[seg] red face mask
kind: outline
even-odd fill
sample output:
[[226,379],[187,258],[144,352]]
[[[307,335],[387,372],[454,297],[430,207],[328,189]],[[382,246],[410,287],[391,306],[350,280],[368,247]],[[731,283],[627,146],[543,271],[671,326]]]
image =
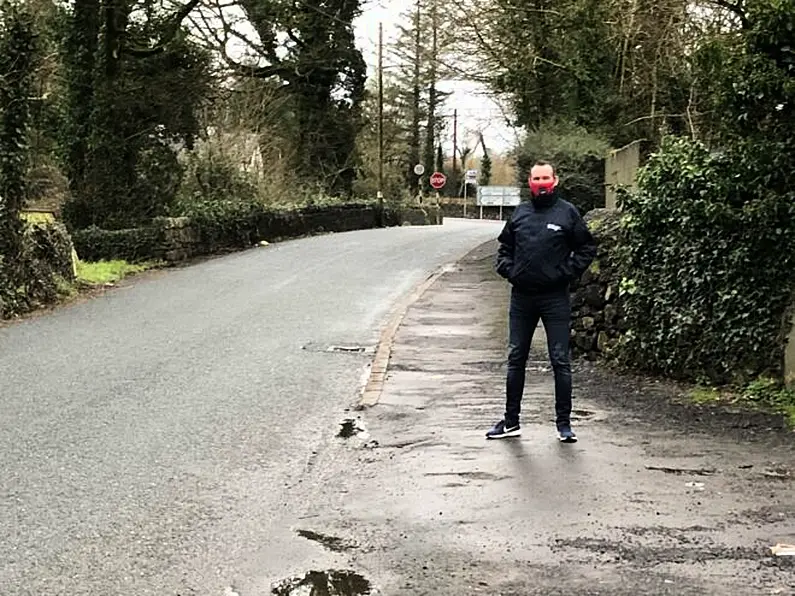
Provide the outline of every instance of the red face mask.
[[539,196],[548,195],[552,193],[554,189],[555,185],[555,180],[541,181],[535,181],[529,180],[529,186],[531,191],[534,196]]

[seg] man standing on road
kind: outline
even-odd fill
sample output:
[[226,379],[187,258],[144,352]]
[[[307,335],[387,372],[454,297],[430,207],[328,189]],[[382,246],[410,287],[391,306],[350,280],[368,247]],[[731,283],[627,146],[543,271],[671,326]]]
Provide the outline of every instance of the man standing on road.
[[556,422],[558,437],[563,442],[576,442],[577,438],[571,427],[572,379],[569,352],[571,313],[569,284],[585,272],[596,255],[596,242],[575,206],[559,197],[557,188],[559,180],[551,164],[539,161],[532,167],[529,180],[532,198],[518,206],[498,237],[499,245],[496,266],[497,273],[507,279],[512,286],[509,313],[509,348],[506,390],[506,411],[503,419],[486,433],[488,440],[520,436],[520,411],[525,382],[525,371],[534,332],[541,319],[547,336],[549,356],[554,373]]

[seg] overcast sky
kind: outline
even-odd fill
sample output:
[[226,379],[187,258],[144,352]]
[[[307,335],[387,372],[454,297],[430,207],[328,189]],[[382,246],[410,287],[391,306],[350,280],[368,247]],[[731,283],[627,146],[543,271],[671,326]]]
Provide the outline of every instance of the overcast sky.
[[[459,146],[468,141],[471,146],[475,144],[478,130],[483,132],[486,144],[490,149],[502,152],[512,148],[516,143],[516,132],[506,125],[504,116],[498,105],[491,98],[487,89],[475,83],[459,81],[447,83],[441,89],[445,91],[453,90],[453,95],[448,98],[442,113],[452,115],[454,109],[458,109],[459,135]],[[384,22],[384,40],[385,46],[396,37],[400,13],[410,4],[404,0],[366,0],[363,9],[363,14],[355,23],[357,42],[367,62],[369,74],[374,77],[377,63],[378,24]],[[447,155],[452,155],[452,132],[447,137],[444,150]]]
[[[487,147],[492,151],[505,152],[517,144],[517,132],[506,123],[503,111],[491,97],[488,89],[474,82],[460,81],[445,81],[438,87],[445,92],[452,91],[452,95],[447,98],[438,115],[449,117],[449,123],[443,135],[444,152],[448,156],[452,155],[452,114],[455,109],[458,113],[458,146],[476,147],[479,133],[483,133]],[[378,27],[381,21],[384,26],[385,66],[389,64],[388,46],[397,36],[397,26],[401,19],[400,13],[412,4],[410,0],[363,0],[363,13],[355,23],[356,41],[368,65],[368,73],[372,81],[376,80]],[[227,6],[224,10],[229,23],[235,22],[235,28],[246,38],[256,41],[256,35],[240,11]],[[227,47],[231,56],[238,58],[247,52],[246,45],[233,38]],[[478,155],[482,152],[478,146],[474,155]],[[442,27],[451,25],[442,23]]]

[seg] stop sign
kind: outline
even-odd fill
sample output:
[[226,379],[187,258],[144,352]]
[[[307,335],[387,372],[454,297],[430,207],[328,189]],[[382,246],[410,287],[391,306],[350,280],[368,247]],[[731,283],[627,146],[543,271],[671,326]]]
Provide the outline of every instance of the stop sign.
[[441,189],[446,183],[446,177],[443,173],[439,172],[434,172],[430,177],[429,182],[432,187],[437,190]]

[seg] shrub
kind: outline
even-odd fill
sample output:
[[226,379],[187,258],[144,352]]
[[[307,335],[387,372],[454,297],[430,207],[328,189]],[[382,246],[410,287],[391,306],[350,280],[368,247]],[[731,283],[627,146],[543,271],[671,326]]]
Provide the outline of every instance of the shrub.
[[205,148],[202,144],[203,151],[197,150],[184,156],[184,175],[178,197],[178,203],[171,211],[178,215],[185,215],[193,203],[225,201],[252,201],[258,198],[257,189],[252,176],[243,172],[233,158],[223,151],[214,149],[208,142]]
[[720,383],[741,383],[766,372],[780,377],[789,307],[795,286],[795,200],[792,192],[781,194],[769,190],[765,182],[771,176],[755,146],[733,145],[724,152],[710,152],[704,145],[690,140],[667,138],[638,175],[638,192],[619,195],[623,212],[619,258],[622,279],[621,288],[629,332],[623,337],[619,352],[620,360],[636,367],[677,377]]
[[119,230],[105,230],[94,226],[85,229],[73,231],[72,235],[76,251],[82,261],[94,262],[105,259],[121,259],[133,263],[144,261],[152,258],[158,253],[157,249],[160,239],[157,228],[150,226]]
[[73,251],[72,242],[68,233],[63,225],[58,223],[36,223],[25,227],[22,239],[22,249],[17,262],[8,264],[0,254],[0,319],[9,318],[58,301],[63,294],[69,292],[70,285],[74,280],[74,273],[72,257]]

